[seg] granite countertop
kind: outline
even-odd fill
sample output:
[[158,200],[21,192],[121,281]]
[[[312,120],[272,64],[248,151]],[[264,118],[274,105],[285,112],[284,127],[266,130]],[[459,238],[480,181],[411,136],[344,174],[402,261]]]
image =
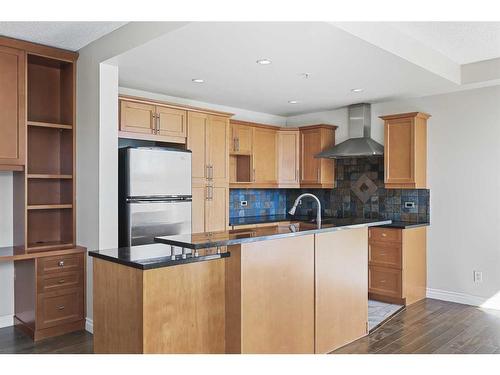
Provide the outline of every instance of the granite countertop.
[[[287,214],[282,215],[254,216],[249,217],[233,218],[229,218],[229,225],[233,226],[261,224],[286,221],[299,222],[304,222],[315,223],[315,217],[305,216],[294,216]],[[389,224],[377,225],[382,227],[393,228],[407,229],[424,226],[429,226],[430,222],[416,222],[393,221]],[[326,224],[332,221],[340,222],[353,219],[339,219],[331,217],[322,217],[322,222]],[[372,220],[385,220],[383,219],[369,219]]]
[[378,226],[391,223],[391,220],[363,219],[328,219],[319,227],[314,223],[303,222],[274,226],[244,229],[239,229],[217,232],[209,232],[156,237],[155,241],[166,244],[176,246],[193,249],[201,249],[226,246],[259,241],[320,233],[352,228]]
[[381,227],[390,228],[409,229],[419,227],[428,226],[431,224],[428,222],[410,222],[396,221],[391,222],[393,223],[388,224],[380,225]]
[[171,259],[172,251],[171,246],[157,243],[153,244],[94,251],[89,251],[89,255],[93,257],[98,258],[116,263],[143,270],[172,266],[183,264],[219,259],[229,257],[231,253],[227,252],[218,254],[214,250],[206,254],[195,256],[188,248],[185,260],[181,255],[181,249],[178,248],[174,249],[175,261]]

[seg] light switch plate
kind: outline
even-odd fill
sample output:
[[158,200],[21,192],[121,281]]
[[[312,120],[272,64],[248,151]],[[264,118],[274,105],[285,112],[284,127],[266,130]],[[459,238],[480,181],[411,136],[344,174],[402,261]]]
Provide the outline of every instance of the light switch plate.
[[415,208],[415,202],[411,201],[406,201],[408,202],[404,202],[404,207],[407,208]]
[[248,205],[248,202],[245,200],[241,201],[240,202],[240,206],[244,207]]

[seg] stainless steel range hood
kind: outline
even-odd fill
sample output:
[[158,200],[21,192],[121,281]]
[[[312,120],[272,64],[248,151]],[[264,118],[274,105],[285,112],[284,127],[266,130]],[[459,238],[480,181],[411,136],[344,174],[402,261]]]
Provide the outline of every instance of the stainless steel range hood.
[[376,156],[382,156],[384,152],[384,147],[371,138],[371,104],[363,104],[352,105],[348,107],[348,131],[349,139],[327,150],[315,155],[316,158],[327,158],[331,159]]

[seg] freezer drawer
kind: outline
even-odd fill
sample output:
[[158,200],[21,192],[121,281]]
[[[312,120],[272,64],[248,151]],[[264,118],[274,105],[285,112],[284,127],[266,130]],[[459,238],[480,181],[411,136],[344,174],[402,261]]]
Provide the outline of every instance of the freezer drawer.
[[133,203],[127,203],[126,206],[127,223],[124,229],[126,234],[122,238],[129,242],[119,246],[133,246],[154,243],[154,237],[161,236],[179,234],[191,232],[191,201],[177,201],[175,202],[155,202]]

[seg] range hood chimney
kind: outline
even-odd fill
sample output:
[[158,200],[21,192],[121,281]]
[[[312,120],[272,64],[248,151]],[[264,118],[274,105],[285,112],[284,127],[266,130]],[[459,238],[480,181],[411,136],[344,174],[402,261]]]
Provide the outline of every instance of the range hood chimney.
[[371,105],[363,103],[348,106],[348,133],[349,139],[336,145],[314,156],[317,158],[327,158],[332,159],[361,157],[378,156],[382,156],[384,152],[384,147],[371,138]]

